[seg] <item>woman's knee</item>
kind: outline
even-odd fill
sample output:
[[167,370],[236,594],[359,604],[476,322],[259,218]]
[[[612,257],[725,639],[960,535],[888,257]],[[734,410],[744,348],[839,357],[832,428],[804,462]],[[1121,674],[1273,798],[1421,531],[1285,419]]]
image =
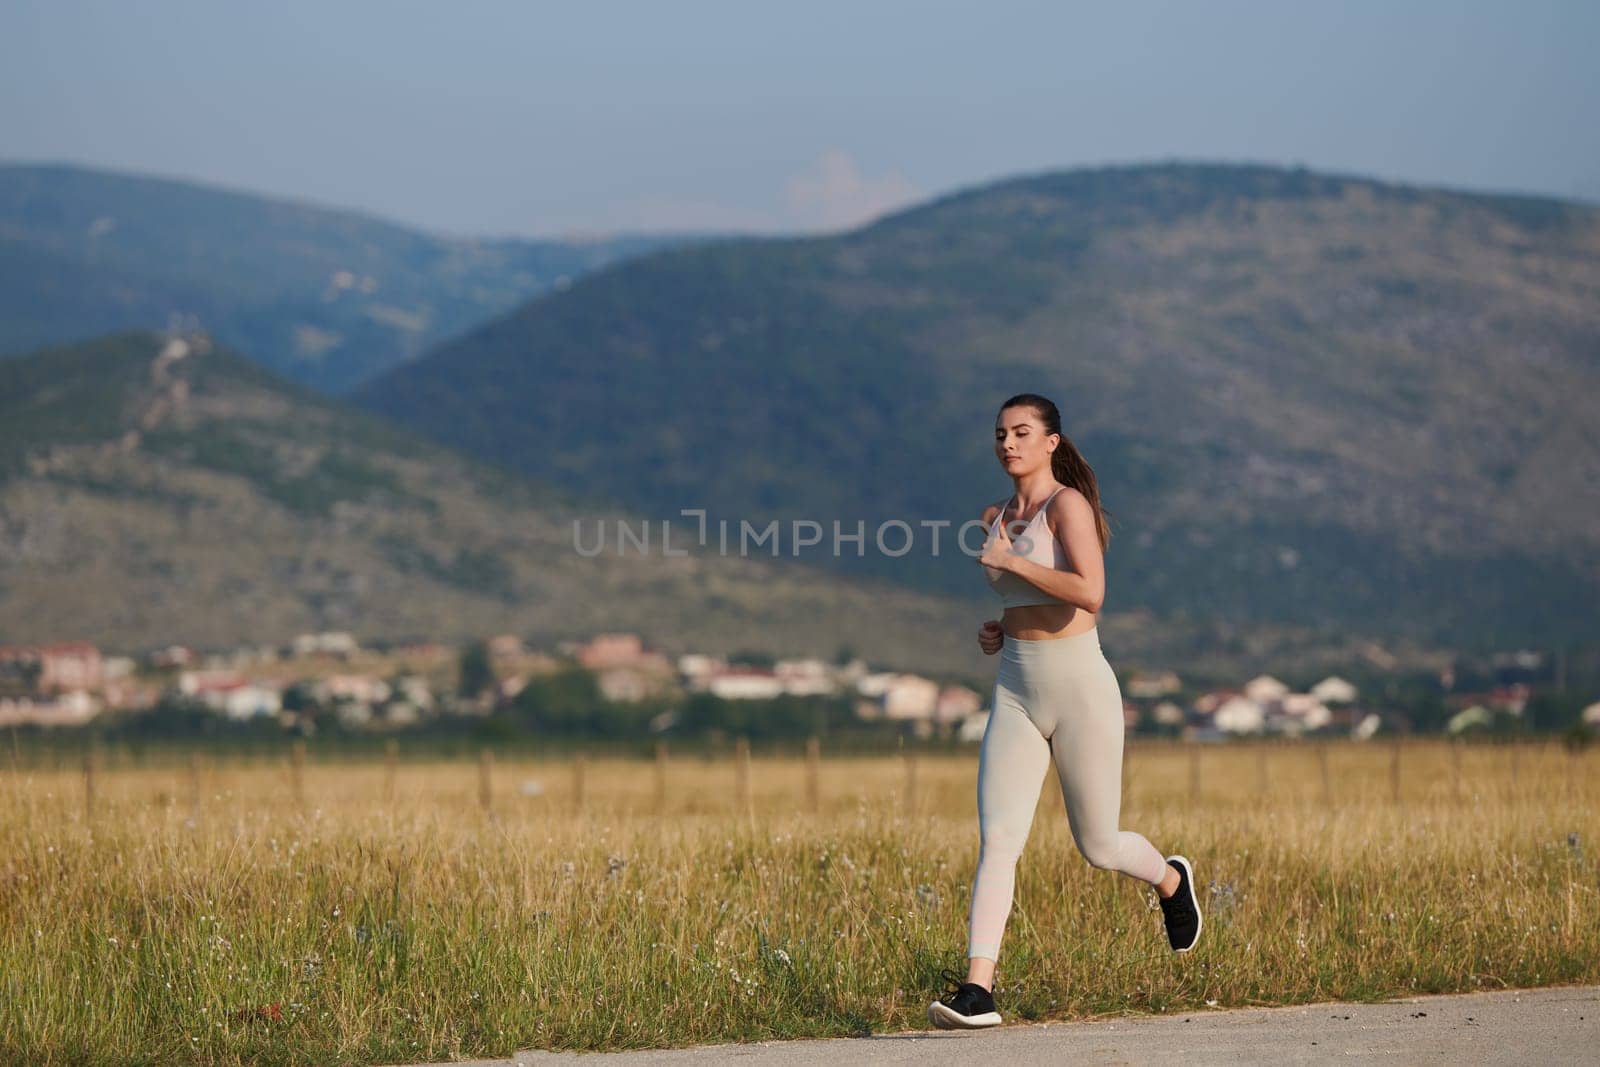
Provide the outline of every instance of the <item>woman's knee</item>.
[[1019,833],[1011,827],[996,826],[982,828],[979,864],[1000,862],[1013,864],[1018,861],[1026,843],[1026,832]]
[[1076,837],[1076,842],[1081,853],[1092,866],[1099,869],[1113,870],[1120,869],[1121,843],[1117,834],[1093,834]]

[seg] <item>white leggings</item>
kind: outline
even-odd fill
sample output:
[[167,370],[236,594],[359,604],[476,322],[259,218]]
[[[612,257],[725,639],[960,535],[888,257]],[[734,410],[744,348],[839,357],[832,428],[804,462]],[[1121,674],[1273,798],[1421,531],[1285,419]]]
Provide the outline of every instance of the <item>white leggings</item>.
[[1115,673],[1102,652],[1097,628],[1064,638],[1025,641],[1005,635],[989,719],[983,739],[978,778],[981,851],[970,903],[968,956],[995,960],[1012,904],[1015,868],[1030,830],[1047,766],[1054,760],[1074,841],[1091,866],[1118,871],[1152,884],[1162,882],[1169,868],[1160,852],[1141,834],[1119,829],[1124,722],[1122,697]]

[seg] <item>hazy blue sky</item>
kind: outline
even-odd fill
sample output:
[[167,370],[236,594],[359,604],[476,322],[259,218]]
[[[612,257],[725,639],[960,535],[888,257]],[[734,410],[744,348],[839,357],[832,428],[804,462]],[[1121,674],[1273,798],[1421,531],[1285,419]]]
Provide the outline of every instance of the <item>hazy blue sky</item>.
[[0,6],[0,160],[70,161],[187,178],[369,211],[438,230],[462,233],[544,234],[641,229],[812,229],[845,226],[918,198],[1010,174],[1077,165],[1173,158],[1273,162],[1463,188],[1526,191],[1599,199],[1600,3],[1268,3],[985,3],[791,2],[523,3],[302,0],[5,0]]

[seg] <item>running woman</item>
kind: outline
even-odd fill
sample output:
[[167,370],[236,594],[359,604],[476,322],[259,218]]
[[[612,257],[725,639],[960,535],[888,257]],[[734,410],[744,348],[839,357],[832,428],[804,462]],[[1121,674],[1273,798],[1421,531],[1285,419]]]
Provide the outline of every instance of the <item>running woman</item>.
[[983,1028],[1001,1023],[992,992],[999,946],[1012,905],[1015,869],[1029,832],[1044,776],[1053,761],[1075,844],[1093,867],[1118,871],[1156,887],[1171,949],[1184,953],[1195,946],[1202,924],[1190,861],[1180,855],[1165,857],[1142,835],[1119,827],[1124,718],[1120,685],[1100,646],[1097,622],[1104,594],[1103,554],[1110,537],[1093,471],[1062,430],[1057,406],[1045,397],[1027,392],[1004,402],[995,427],[995,454],[1016,488],[1011,500],[986,507],[981,515],[990,532],[979,561],[1003,605],[1003,619],[983,622],[977,637],[983,652],[1001,656],[979,763],[977,798],[982,847],[970,899],[967,976],[945,972],[951,989],[928,1006],[929,1021],[940,1028]]

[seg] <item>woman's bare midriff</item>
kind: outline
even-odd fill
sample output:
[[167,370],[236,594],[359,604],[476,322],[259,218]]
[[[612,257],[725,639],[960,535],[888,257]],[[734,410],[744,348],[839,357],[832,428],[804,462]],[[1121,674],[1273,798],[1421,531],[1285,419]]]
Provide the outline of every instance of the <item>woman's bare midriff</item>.
[[[1089,631],[1097,625],[1098,616],[1072,604],[1040,604],[1004,608],[1001,620],[1002,631],[1007,635],[1022,640],[1043,640],[1068,637]],[[1051,537],[1058,536],[1047,518],[1046,527]],[[992,516],[986,511],[985,523],[992,522]]]
[[1017,606],[1004,609],[1001,621],[1003,633],[1021,640],[1042,640],[1067,637],[1086,632],[1097,625],[1097,615],[1071,604],[1046,604]]

